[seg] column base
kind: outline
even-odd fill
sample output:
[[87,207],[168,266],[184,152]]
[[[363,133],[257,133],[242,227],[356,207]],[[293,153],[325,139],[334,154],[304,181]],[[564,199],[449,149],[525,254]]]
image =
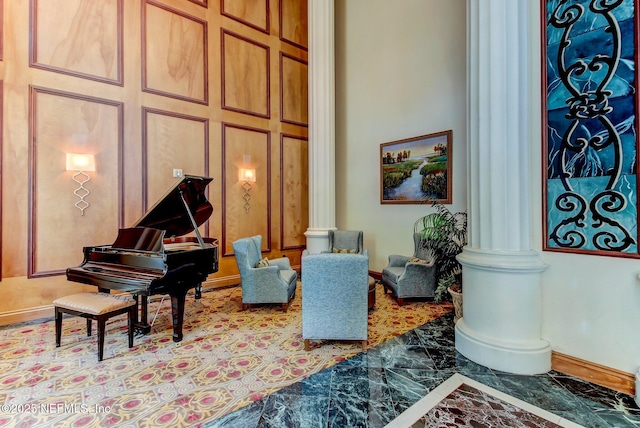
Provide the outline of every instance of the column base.
[[337,228],[310,228],[305,232],[306,242],[306,250],[311,254],[317,254],[323,251],[327,251],[329,247],[329,241],[328,234],[329,230],[334,230]]
[[455,330],[455,344],[456,350],[466,357],[479,364],[489,368],[515,374],[530,375],[545,373],[551,370],[551,350],[548,342],[541,340],[518,343],[512,342],[501,342],[489,338],[483,337],[467,327],[463,318],[456,323]]
[[541,313],[541,292],[540,281],[541,273],[547,266],[539,259],[536,251],[497,251],[465,247],[458,259],[463,267],[463,318],[456,323],[455,334],[455,346],[460,353],[474,362],[490,368],[517,374],[536,374],[548,372],[551,368],[551,349],[549,344],[540,337],[542,324]]

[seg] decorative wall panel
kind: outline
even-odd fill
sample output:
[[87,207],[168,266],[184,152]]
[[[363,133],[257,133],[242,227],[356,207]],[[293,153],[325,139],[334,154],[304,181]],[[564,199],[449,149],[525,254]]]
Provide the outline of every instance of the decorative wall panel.
[[142,22],[143,31],[142,52],[143,91],[202,104],[208,104],[209,97],[208,93],[207,32],[207,22],[178,10],[170,8],[154,1],[148,0],[143,3]]
[[[270,251],[271,235],[271,212],[270,131],[223,123],[222,132],[223,172],[223,227],[221,247],[221,253],[225,255],[233,255],[232,242],[242,237],[257,235],[262,235],[263,239],[262,243],[264,251]],[[256,181],[247,185],[239,179],[239,168],[246,168],[255,169]]]
[[238,21],[253,28],[268,34],[270,26],[269,15],[269,4],[268,0],[245,0],[243,3],[236,0],[221,0],[221,14],[230,18]]
[[252,115],[266,118],[270,118],[270,90],[269,86],[270,78],[270,72],[269,47],[234,33],[222,29],[222,108],[245,113]]
[[[3,59],[4,44],[3,29],[3,11],[4,9],[3,0],[0,0],[0,61],[4,60]],[[0,273],[1,271],[1,265],[0,267]],[[0,274],[0,278],[1,280],[1,276]]]
[[[2,159],[3,147],[3,108],[4,104],[3,89],[3,82],[4,81],[0,80],[0,165],[2,165],[3,157]],[[2,192],[3,184],[2,168],[0,168],[0,219],[2,219],[3,200],[3,196]],[[2,254],[3,242],[2,233],[0,229],[0,282],[2,279]],[[1,33],[2,26],[1,23],[2,19],[2,14],[0,11],[0,35]],[[2,0],[0,0],[0,9],[2,5]],[[1,34],[0,36],[0,47],[1,45]]]
[[[123,0],[105,0],[97,1],[75,0],[31,0],[31,10],[30,65],[34,67],[117,85],[123,85],[123,63],[122,59],[123,33]],[[0,7],[0,30],[2,23],[2,13]]]
[[306,244],[306,238],[304,234],[307,229],[309,213],[307,192],[308,186],[308,139],[282,134],[280,143],[281,147],[281,173],[281,241],[282,249],[289,249],[304,248]]
[[308,49],[308,36],[307,13],[307,0],[280,0],[280,39],[302,49]]
[[552,0],[545,2],[545,70],[546,84],[544,169],[545,183],[545,249],[550,250],[633,257],[638,257],[637,148],[637,55],[636,0],[603,1],[599,0],[582,0],[578,1]]
[[[209,156],[209,124],[208,119],[188,116],[165,111],[143,108],[143,214],[166,193],[165,192],[179,179],[173,177],[173,169],[181,169],[183,174],[208,176],[209,172],[208,160]],[[208,226],[204,227],[204,233],[208,234]]]
[[[30,120],[29,183],[29,248],[28,277],[62,274],[66,268],[80,263],[83,257],[82,250],[83,246],[111,243],[122,224],[122,190],[121,169],[123,107],[121,103],[42,88],[32,87],[30,92],[29,116]],[[78,186],[72,179],[73,171],[66,171],[66,153],[94,154],[97,171],[87,173],[91,179],[83,186],[91,192],[85,200],[91,205],[82,213],[74,204],[79,200],[73,192]]]
[[191,1],[193,3],[197,4],[206,8],[208,7],[208,0],[188,0]]
[[281,103],[281,121],[284,122],[304,126],[308,126],[308,78],[307,80],[308,67],[307,63],[301,60],[281,52],[280,59],[280,63],[281,93],[280,97]]
[[[239,278],[230,243],[236,238],[254,232],[264,236],[264,254],[271,258],[286,254],[298,269],[300,265],[300,232],[308,216],[281,212],[285,208],[305,211],[297,203],[306,201],[308,190],[296,191],[298,172],[295,160],[306,143],[308,129],[302,114],[296,110],[307,98],[297,86],[306,79],[297,70],[308,56],[302,45],[306,44],[306,14],[294,23],[307,0],[81,0],[0,0],[0,105],[5,104],[0,114],[0,220],[0,285],[0,324],[39,318],[55,298],[78,291],[81,284],[66,281],[64,269],[82,263],[82,246],[113,243],[119,227],[131,227],[175,180],[172,175],[173,167],[214,178],[208,188],[208,197],[215,209],[201,233],[220,239],[220,269],[203,285],[207,288],[237,284]],[[84,215],[75,206],[77,185],[71,178],[74,172],[64,170],[66,151],[94,153],[98,170],[90,173]],[[244,190],[237,176],[237,162],[257,163],[258,181],[252,185],[249,214],[244,210]],[[271,146],[270,140],[284,133],[292,136]],[[282,94],[288,98],[284,114],[289,123],[282,123]],[[280,50],[291,56],[281,67]],[[291,94],[299,92],[304,100],[293,100]],[[288,21],[280,26],[280,17]]]

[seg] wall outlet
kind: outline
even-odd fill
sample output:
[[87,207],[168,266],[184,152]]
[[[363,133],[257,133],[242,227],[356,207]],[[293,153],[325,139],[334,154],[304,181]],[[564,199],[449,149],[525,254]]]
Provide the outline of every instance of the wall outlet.
[[183,176],[183,170],[181,169],[173,169],[173,177],[175,178],[179,178]]

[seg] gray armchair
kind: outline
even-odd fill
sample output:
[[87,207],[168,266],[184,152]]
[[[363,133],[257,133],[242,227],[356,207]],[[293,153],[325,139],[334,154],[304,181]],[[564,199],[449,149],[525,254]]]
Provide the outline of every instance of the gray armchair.
[[289,259],[285,257],[268,260],[268,265],[263,267],[256,267],[261,260],[261,242],[263,238],[259,235],[243,238],[232,243],[236,261],[240,273],[242,284],[242,301],[243,311],[249,305],[253,304],[274,303],[280,303],[285,311],[288,309],[288,303],[295,293],[296,288],[297,274],[295,270],[291,269]]
[[363,231],[335,230],[329,230],[328,234],[329,246],[328,252],[343,253],[353,253],[362,254],[364,253],[363,244]]
[[310,340],[332,339],[337,340],[355,340],[361,342],[362,350],[366,350],[368,323],[368,257],[356,254],[323,254],[305,254],[302,258],[302,333],[306,350],[310,350]]
[[413,234],[415,252],[413,256],[389,255],[389,263],[382,271],[382,283],[386,292],[390,291],[396,296],[399,306],[405,303],[404,299],[411,298],[434,298],[437,285],[435,263],[433,258],[429,253],[427,249],[423,247],[420,233]]

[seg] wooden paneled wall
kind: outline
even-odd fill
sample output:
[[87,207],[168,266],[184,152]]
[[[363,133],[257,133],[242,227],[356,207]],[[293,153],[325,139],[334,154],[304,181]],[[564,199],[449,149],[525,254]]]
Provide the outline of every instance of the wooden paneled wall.
[[[184,173],[213,177],[207,193],[215,211],[200,232],[220,240],[220,271],[212,276],[204,287],[239,283],[231,242],[241,237],[262,234],[264,257],[287,255],[299,267],[308,216],[307,159],[307,0],[0,0],[0,143],[1,153],[0,324],[52,315],[50,305],[55,298],[87,287],[66,281],[65,268],[81,263],[83,246],[112,243],[119,228],[132,226],[175,181],[172,169],[181,169]],[[74,172],[65,170],[66,153],[85,153],[95,155],[96,172],[89,172],[87,207],[83,214],[76,207]],[[248,191],[239,180],[239,168],[255,168],[257,180]]]

